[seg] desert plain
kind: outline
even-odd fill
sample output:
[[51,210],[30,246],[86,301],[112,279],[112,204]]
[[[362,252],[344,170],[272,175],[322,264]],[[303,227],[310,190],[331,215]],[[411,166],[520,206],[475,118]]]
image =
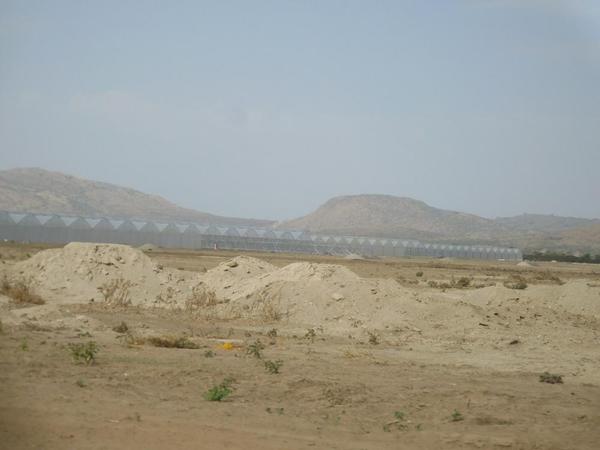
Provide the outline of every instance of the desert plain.
[[596,449],[600,447],[600,266],[586,264],[490,262],[416,258],[390,259],[218,251],[190,251],[79,243],[56,247],[4,243],[0,248],[0,322],[0,448],[13,449],[450,449]]

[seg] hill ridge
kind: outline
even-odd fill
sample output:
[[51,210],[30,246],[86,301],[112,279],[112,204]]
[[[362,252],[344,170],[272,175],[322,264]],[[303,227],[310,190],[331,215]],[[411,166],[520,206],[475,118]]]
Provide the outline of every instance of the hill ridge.
[[32,168],[17,168],[0,171],[0,209],[15,212],[29,212],[43,214],[59,214],[94,217],[116,217],[132,219],[203,222],[235,225],[270,226],[274,221],[220,216],[179,206],[158,195],[145,193],[135,189],[101,181],[90,180],[65,173],[34,167]]

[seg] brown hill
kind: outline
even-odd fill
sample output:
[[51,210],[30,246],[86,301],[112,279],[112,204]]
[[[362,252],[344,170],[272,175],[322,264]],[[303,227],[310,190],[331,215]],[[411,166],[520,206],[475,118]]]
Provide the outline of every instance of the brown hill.
[[456,238],[486,240],[494,239],[499,227],[494,221],[470,214],[434,208],[420,201],[409,198],[384,195],[354,195],[337,197],[329,200],[315,211],[303,217],[283,223],[279,227],[286,228],[306,229],[314,232],[335,233],[354,235],[413,238],[418,239],[437,239],[446,240]]
[[510,230],[517,231],[529,231],[534,230],[539,232],[552,233],[561,233],[568,230],[574,229],[585,228],[591,225],[600,225],[600,219],[591,219],[571,217],[566,217],[553,215],[531,214],[523,214],[518,216],[499,218],[495,219],[495,222]]
[[52,213],[82,216],[148,219],[170,221],[186,221],[235,225],[270,226],[272,221],[224,217],[180,207],[159,196],[146,194],[136,190],[111,184],[88,180],[57,172],[53,172],[37,168],[22,168],[0,171],[0,209],[16,212]]
[[513,246],[529,251],[537,250],[574,251],[600,253],[600,220],[572,218],[559,216],[526,214],[519,216],[496,219],[488,219],[470,214],[434,208],[421,201],[408,198],[385,195],[353,195],[333,198],[311,213],[303,217],[282,223],[278,227],[290,229],[305,229],[315,232],[337,234],[419,239],[439,242],[474,243]]

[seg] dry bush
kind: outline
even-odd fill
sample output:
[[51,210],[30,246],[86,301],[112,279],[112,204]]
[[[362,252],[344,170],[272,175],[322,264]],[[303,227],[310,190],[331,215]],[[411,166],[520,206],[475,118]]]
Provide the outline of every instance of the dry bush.
[[562,384],[563,382],[562,376],[557,374],[553,374],[548,372],[545,372],[540,375],[539,376],[539,381],[542,382],[552,384]]
[[187,337],[183,336],[178,337],[174,336],[154,336],[146,339],[146,342],[156,347],[170,348],[191,349],[198,349],[199,345],[189,340]]
[[107,282],[98,288],[104,298],[105,303],[112,306],[126,306],[131,304],[130,293],[130,287],[134,284],[130,281],[122,278],[118,278]]
[[367,332],[367,333],[369,337],[368,339],[370,344],[373,345],[377,345],[380,343],[380,339],[379,335],[374,332],[368,331]]
[[535,274],[534,279],[540,281],[546,281],[552,283],[550,284],[563,285],[566,283],[557,276],[547,271],[544,272],[538,273]]
[[262,320],[265,322],[275,322],[281,320],[282,315],[278,308],[274,305],[273,301],[269,301],[263,304],[262,313]]
[[142,336],[128,332],[117,336],[117,339],[120,340],[123,345],[130,348],[136,346],[140,346],[146,344],[146,339]]
[[446,289],[464,289],[472,287],[472,278],[466,277],[461,277],[455,280],[453,276],[449,283],[445,281],[441,282],[430,280],[428,283],[429,286],[433,288]]
[[258,295],[256,301],[256,309],[262,321],[267,323],[280,321],[282,317],[282,314],[279,307],[279,298],[275,295],[269,295],[269,293],[265,291],[261,291]]
[[119,325],[114,326],[112,329],[114,332],[121,333],[121,334],[126,333],[129,331],[129,328],[126,322],[122,321]]
[[215,306],[218,303],[215,292],[207,288],[207,287],[204,283],[200,283],[193,287],[191,296],[186,300],[185,305],[185,309],[188,311],[197,311],[203,308]]
[[458,288],[465,288],[469,287],[471,283],[471,279],[467,277],[462,277],[457,280],[452,279],[452,283],[453,287]]
[[514,275],[508,280],[503,283],[505,287],[512,289],[522,290],[527,288],[528,286],[526,279],[519,275]]
[[433,288],[445,289],[449,289],[453,287],[454,286],[450,283],[446,282],[439,282],[432,280],[431,279],[428,283],[429,286]]
[[42,305],[46,303],[39,295],[35,294],[31,286],[31,281],[17,281],[12,283],[5,277],[0,284],[0,293],[10,298],[13,304],[22,305],[34,304],[35,305]]

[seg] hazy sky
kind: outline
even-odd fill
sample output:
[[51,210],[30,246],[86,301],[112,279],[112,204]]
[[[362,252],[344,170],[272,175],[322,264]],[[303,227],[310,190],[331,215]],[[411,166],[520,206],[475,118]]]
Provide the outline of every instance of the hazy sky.
[[600,217],[600,2],[538,0],[316,1],[12,1],[0,0],[0,168],[36,166],[127,186],[163,196],[182,205],[218,214],[283,219],[305,214],[334,195],[378,193],[415,197],[435,206],[493,217],[531,212]]

